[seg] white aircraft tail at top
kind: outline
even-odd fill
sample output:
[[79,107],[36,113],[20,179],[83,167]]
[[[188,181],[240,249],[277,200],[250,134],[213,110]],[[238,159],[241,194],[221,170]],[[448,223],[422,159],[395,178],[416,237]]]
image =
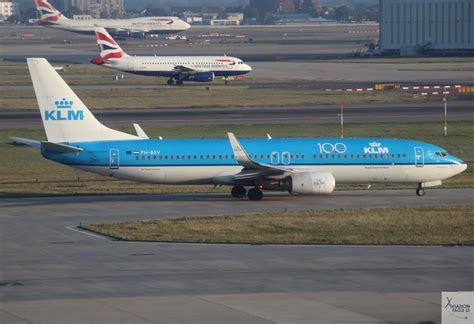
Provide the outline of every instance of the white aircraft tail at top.
[[56,22],[64,20],[69,20],[68,18],[61,14],[61,12],[59,11],[52,5],[45,0],[35,0],[35,4],[37,9],[41,14],[40,21],[42,23],[49,23]]
[[56,143],[73,142],[82,142],[99,141],[140,139],[139,137],[111,129],[105,126],[99,122],[69,86],[65,82],[45,58],[28,58],[27,62],[34,88],[48,141]]

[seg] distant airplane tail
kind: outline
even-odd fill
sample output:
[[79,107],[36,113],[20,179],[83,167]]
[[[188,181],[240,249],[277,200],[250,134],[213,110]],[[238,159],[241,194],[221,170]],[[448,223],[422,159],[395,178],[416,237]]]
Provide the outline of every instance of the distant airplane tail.
[[103,64],[105,60],[112,59],[119,59],[123,57],[128,56],[121,48],[108,32],[107,32],[105,28],[99,27],[95,27],[94,30],[95,30],[96,40],[99,48],[100,54],[100,58],[94,59],[92,61],[93,64],[99,65]]
[[41,16],[39,22],[39,24],[54,24],[62,20],[66,20],[69,18],[67,18],[59,11],[46,0],[35,0],[36,9],[40,12]]
[[135,140],[142,139],[136,136],[124,133],[108,128],[99,122],[85,105],[49,63],[45,58],[28,58],[27,62],[48,141],[55,143],[86,142],[114,140]]

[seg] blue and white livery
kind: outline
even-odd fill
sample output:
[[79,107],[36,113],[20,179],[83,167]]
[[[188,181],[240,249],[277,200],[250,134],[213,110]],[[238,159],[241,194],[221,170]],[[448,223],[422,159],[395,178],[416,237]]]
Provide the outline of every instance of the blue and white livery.
[[164,77],[168,78],[168,84],[172,85],[176,82],[177,85],[182,85],[184,81],[205,82],[212,82],[216,76],[221,76],[225,78],[232,76],[242,75],[251,72],[252,68],[240,59],[229,56],[131,56],[126,54],[104,28],[97,27],[96,30],[96,38],[100,53],[100,57],[91,60],[91,63],[126,72],[140,75]]
[[417,194],[423,196],[425,187],[440,185],[441,181],[464,171],[467,165],[458,158],[447,153],[443,148],[420,141],[377,138],[357,138],[345,139],[335,138],[237,139],[233,133],[228,133],[228,139],[150,139],[139,126],[135,125],[138,135],[131,135],[108,128],[100,123],[45,59],[41,58],[29,58],[28,64],[48,141],[42,142],[19,138],[12,138],[17,142],[40,148],[45,158],[79,169],[126,180],[174,185],[187,184],[225,185],[232,186],[232,197],[247,197],[251,200],[262,200],[264,190],[288,191],[292,194],[320,195],[332,193],[337,183],[414,183],[418,185]]

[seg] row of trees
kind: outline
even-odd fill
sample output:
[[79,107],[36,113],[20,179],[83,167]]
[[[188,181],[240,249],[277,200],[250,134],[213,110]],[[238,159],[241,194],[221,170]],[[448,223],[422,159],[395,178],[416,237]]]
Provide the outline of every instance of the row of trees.
[[[339,21],[379,21],[379,9],[378,5],[374,6],[353,8],[345,5],[334,8],[323,6],[320,12],[317,12],[314,7],[312,0],[304,0],[301,8],[295,13],[303,14],[307,14],[313,17],[320,17],[328,19],[333,19]],[[277,2],[273,0],[257,0],[253,6],[248,5],[244,7],[243,11],[245,19],[254,19],[260,23],[270,23],[273,19],[278,10]]]
[[[313,7],[312,0],[304,0],[302,8],[297,13],[307,14],[313,17],[321,17],[329,19],[333,19],[339,21],[379,21],[379,6],[353,8],[345,5],[336,8],[322,7],[321,12],[316,12]],[[258,23],[265,24],[272,23],[278,10],[276,0],[257,0],[253,6],[248,5],[236,7],[228,7],[222,10],[222,17],[225,17],[225,13],[230,12],[243,12],[245,20],[253,20]],[[145,16],[164,16],[172,14],[181,14],[179,13],[171,13],[161,8],[150,7],[140,11],[130,11],[121,16],[125,17],[136,16],[140,15]],[[35,8],[21,8],[21,15],[12,16],[7,20],[13,23],[18,23],[21,17],[21,23],[25,23],[32,18],[38,18],[37,12]],[[70,18],[74,15],[84,14],[77,8],[73,7],[63,13]],[[111,18],[119,18],[118,12]]]

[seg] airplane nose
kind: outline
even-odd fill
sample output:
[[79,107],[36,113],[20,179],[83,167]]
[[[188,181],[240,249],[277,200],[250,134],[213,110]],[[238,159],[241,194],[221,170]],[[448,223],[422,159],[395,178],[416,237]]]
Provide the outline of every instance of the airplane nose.
[[184,21],[183,20],[183,25],[182,23],[184,30],[186,30],[190,29],[191,25]]
[[249,72],[253,71],[252,70],[251,66],[247,65],[249,64],[244,64],[244,69]]

